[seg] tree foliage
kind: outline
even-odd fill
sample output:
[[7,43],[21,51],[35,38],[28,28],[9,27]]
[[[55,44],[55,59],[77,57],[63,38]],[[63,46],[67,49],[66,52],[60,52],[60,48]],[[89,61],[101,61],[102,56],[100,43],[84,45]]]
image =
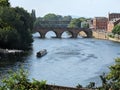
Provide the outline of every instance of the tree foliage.
[[82,24],[82,27],[85,28],[89,28],[89,24],[86,22]]
[[78,18],[81,22],[83,22],[87,20],[85,17],[82,17]]
[[38,81],[34,79],[33,80],[31,83],[30,80],[28,78],[28,73],[29,72],[25,71],[23,68],[15,72],[11,71],[9,71],[9,77],[4,78],[2,82],[4,83],[0,86],[0,90],[46,90],[46,86],[44,85],[46,85],[46,81]]
[[43,17],[43,20],[48,21],[57,21],[58,19],[57,15],[50,13],[46,15]]
[[34,25],[34,27],[44,27],[42,28],[47,27],[67,27],[70,22],[72,18],[71,16],[64,16],[58,15],[51,13],[46,14],[44,17],[38,17],[35,22]]
[[89,28],[89,25],[86,23],[82,26],[81,25],[82,22],[86,22],[86,21],[87,19],[83,17],[79,17],[81,18],[76,18],[72,19],[68,27],[73,28],[81,28],[81,27],[85,28]]
[[112,32],[113,34],[117,34],[120,35],[120,25],[116,25],[113,29]]
[[0,7],[10,7],[10,5],[9,0],[0,0]]
[[102,81],[102,87],[100,87],[101,89],[99,90],[110,90],[108,89],[115,90],[120,90],[120,58],[116,58],[115,60],[115,64],[109,67],[110,71],[107,75],[104,74],[100,76],[100,77]]
[[[27,49],[30,45],[32,42],[33,41],[32,36],[30,32],[31,29],[32,31],[33,26],[33,22],[32,18],[28,12],[22,8],[16,7],[17,8],[7,7],[0,7],[0,33],[1,31],[0,42],[1,42],[0,45],[1,48],[8,48],[12,49],[10,48],[19,49]],[[6,38],[6,36],[9,36],[9,38]],[[9,29],[11,30],[8,30]],[[7,35],[4,35],[5,34]],[[3,38],[5,39],[2,39]]]
[[20,39],[19,35],[15,29],[10,27],[5,27],[2,29],[0,29],[0,43],[1,47],[5,48],[8,47],[6,48],[11,48],[12,47],[17,48],[17,43],[19,43],[19,37]]
[[[86,88],[92,89],[93,88],[98,88],[94,90],[120,90],[120,58],[116,58],[115,60],[115,64],[110,66],[109,68],[110,70],[108,74],[102,73],[104,74],[100,75],[100,78],[102,82],[102,86],[97,87],[95,86],[95,82],[90,82],[88,86],[87,84]],[[78,86],[76,87],[79,87],[79,83]]]
[[81,28],[81,20],[79,19],[72,19],[68,27],[73,28]]
[[109,67],[110,71],[110,73],[108,74],[106,78],[108,79],[106,80],[109,80],[111,85],[111,89],[112,88],[115,90],[119,90],[120,88],[120,58],[116,58],[115,61],[115,65],[113,65]]
[[[73,28],[81,28],[81,27],[85,28],[89,28],[89,24],[86,22],[87,18],[81,17],[80,18],[76,18],[72,19],[68,27]],[[80,24],[85,23],[82,25]]]
[[34,8],[31,13],[31,18],[32,16],[34,22],[36,20],[36,16]]
[[69,16],[64,16],[62,20],[65,21],[71,21],[72,19],[72,17],[68,15]]

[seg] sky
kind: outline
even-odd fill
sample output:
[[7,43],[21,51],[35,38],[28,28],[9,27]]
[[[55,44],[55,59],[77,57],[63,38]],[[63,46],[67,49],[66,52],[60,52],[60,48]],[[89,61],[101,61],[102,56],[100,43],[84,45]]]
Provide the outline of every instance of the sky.
[[74,17],[88,17],[90,18],[97,17],[101,16],[106,17],[108,16],[108,13],[120,13],[120,0],[9,0],[11,4],[12,7],[16,7],[17,6],[22,7],[26,10],[28,10],[28,12],[31,12],[32,9],[35,9],[36,13],[37,18],[38,17],[42,17],[47,14],[49,13],[53,13],[58,15],[62,15],[65,16],[70,15]]

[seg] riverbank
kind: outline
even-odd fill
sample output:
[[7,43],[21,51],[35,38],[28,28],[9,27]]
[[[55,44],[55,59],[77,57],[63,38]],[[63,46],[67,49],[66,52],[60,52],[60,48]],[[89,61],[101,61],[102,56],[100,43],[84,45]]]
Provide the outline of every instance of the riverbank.
[[25,52],[22,50],[17,50],[13,49],[15,50],[5,49],[0,48],[0,58],[4,57],[13,56],[18,56],[19,54],[19,56],[23,54]]
[[114,38],[110,38],[110,36],[108,40],[115,41],[116,42],[120,42],[120,39]]
[[94,31],[93,32],[93,37],[99,39],[109,40],[117,42],[120,42],[120,39],[114,38],[109,37],[107,32]]
[[99,39],[107,39],[108,41],[109,38],[107,34],[108,33],[97,31],[93,31],[93,37]]

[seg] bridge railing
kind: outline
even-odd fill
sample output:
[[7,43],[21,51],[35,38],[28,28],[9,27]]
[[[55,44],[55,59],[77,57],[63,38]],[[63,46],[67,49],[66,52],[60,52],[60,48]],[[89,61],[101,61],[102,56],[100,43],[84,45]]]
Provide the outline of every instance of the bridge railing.
[[55,28],[53,27],[68,27],[68,24],[40,24],[39,26],[44,28],[45,27],[51,28],[51,27]]
[[62,26],[64,27],[58,26],[54,26],[44,27],[39,26],[35,27],[36,31],[38,28],[38,30],[41,29],[48,29],[46,30],[53,29],[63,29],[70,30],[68,29],[72,30],[70,29],[75,30],[92,30],[89,28],[79,28],[75,27],[77,28],[73,28]]

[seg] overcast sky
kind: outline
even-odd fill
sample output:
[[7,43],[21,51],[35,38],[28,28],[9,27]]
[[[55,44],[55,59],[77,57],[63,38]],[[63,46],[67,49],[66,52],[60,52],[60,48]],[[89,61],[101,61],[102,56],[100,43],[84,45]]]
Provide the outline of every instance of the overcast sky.
[[60,15],[64,15],[62,16],[69,15],[83,17],[90,17],[103,16],[107,16],[109,11],[111,13],[113,12],[120,13],[120,0],[9,0],[11,4],[13,7],[17,6],[22,7],[30,12],[31,12],[32,9],[35,9],[36,11],[36,15],[37,17],[41,16],[41,17],[49,13],[54,13]]

